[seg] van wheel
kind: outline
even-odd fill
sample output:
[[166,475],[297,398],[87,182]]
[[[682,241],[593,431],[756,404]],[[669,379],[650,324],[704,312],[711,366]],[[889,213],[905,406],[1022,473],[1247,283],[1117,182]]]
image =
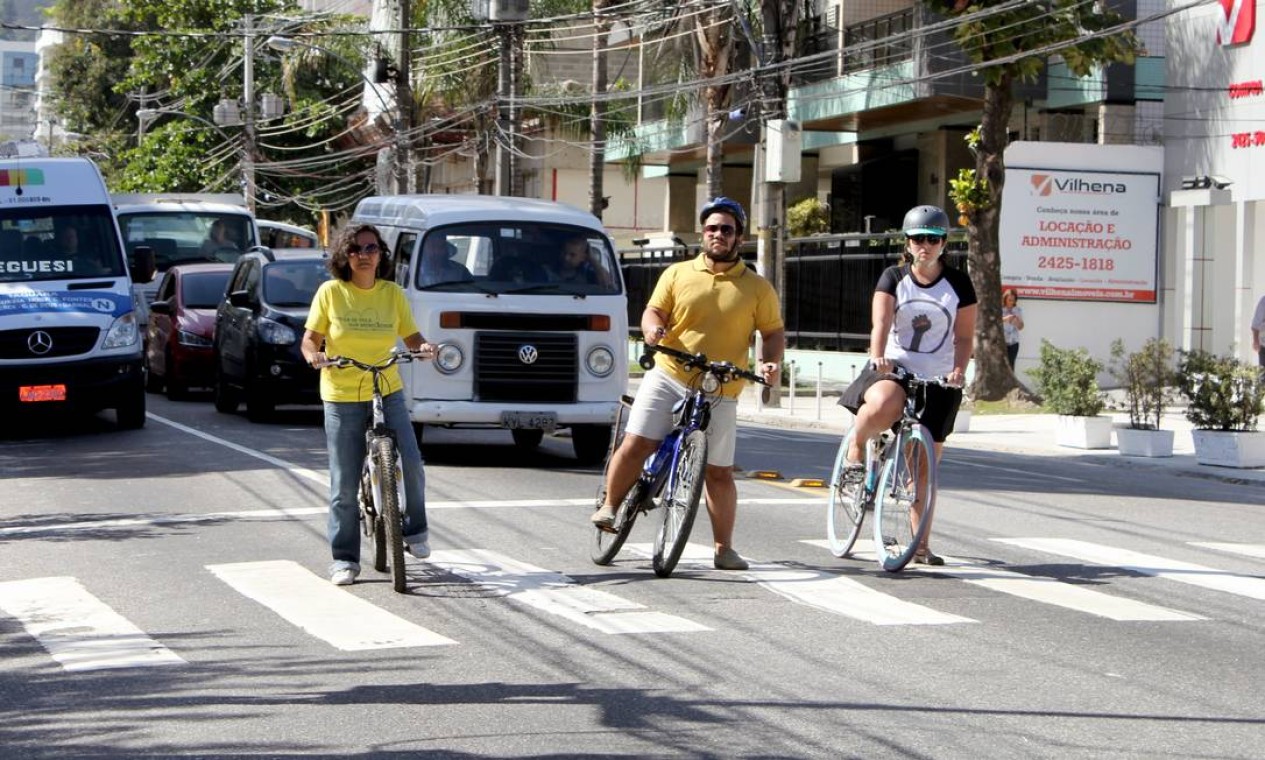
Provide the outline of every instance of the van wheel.
[[590,465],[602,462],[608,452],[612,430],[610,425],[575,425],[571,427],[573,448],[576,458],[581,464]]
[[538,447],[543,439],[544,430],[536,429],[513,429],[511,431],[514,442],[517,447],[524,450],[532,450]]
[[232,414],[237,411],[240,401],[239,391],[228,384],[221,371],[217,369],[214,393],[214,404],[217,411],[227,414]]
[[116,422],[119,429],[126,430],[142,429],[146,421],[146,391],[138,384],[136,390],[128,395],[116,408]]

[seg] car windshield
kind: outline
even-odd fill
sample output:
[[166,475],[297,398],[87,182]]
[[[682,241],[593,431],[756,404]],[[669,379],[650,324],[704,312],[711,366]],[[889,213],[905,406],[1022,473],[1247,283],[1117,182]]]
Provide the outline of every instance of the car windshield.
[[264,270],[264,300],[274,306],[288,308],[309,307],[318,287],[330,276],[323,259],[309,261],[277,262],[267,265]]
[[0,282],[79,279],[122,276],[126,273],[110,206],[100,205],[50,208],[26,208],[6,209],[0,213]]
[[601,232],[587,228],[526,222],[487,222],[439,227],[427,232],[414,251],[400,251],[397,265],[412,266],[416,287],[453,292],[541,295],[614,295],[623,290],[615,255],[606,237]]
[[176,264],[199,262],[217,262],[234,263],[248,247],[256,244],[253,222],[249,215],[212,212],[197,212],[173,209],[119,213],[118,217],[124,240],[130,253],[140,246],[147,245],[154,251],[156,270],[161,272]]
[[215,309],[224,296],[231,271],[216,271],[214,272],[185,272],[181,279],[181,295],[186,308]]

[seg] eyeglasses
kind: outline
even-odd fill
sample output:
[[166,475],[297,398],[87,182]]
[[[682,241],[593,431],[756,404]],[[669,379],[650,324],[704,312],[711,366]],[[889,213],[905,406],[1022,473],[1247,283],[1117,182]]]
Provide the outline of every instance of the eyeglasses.
[[710,224],[703,227],[704,232],[710,234],[714,234],[718,233],[724,236],[730,236],[736,233],[736,229],[733,225],[725,224]]
[[362,246],[355,244],[350,244],[347,248],[348,255],[356,255],[364,257],[372,256],[377,254],[381,251],[379,247],[375,242]]
[[908,235],[907,240],[922,244],[942,244],[946,237],[938,235],[915,234],[913,235]]

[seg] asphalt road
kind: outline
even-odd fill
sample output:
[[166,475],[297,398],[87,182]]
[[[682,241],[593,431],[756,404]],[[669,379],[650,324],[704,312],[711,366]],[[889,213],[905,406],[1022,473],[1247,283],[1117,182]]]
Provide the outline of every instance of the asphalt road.
[[[428,431],[426,450],[433,557],[409,563],[410,593],[393,594],[386,576],[367,568],[356,586],[335,589],[325,579],[325,455],[319,408],[285,408],[271,425],[216,413],[206,400],[178,403],[150,395],[151,420],[142,431],[114,432],[108,416],[59,425],[8,424],[0,436],[0,744],[6,757],[272,756],[409,757],[922,757],[949,758],[1259,757],[1265,717],[1258,691],[1265,680],[1265,492],[1258,488],[1078,460],[950,449],[943,466],[934,547],[951,559],[946,568],[885,574],[864,558],[836,559],[824,548],[824,492],[742,480],[738,548],[754,562],[745,574],[711,570],[705,517],[695,526],[699,564],[687,558],[672,579],[655,579],[647,554],[653,527],[643,524],[611,567],[591,564],[587,521],[598,469],[575,466],[566,438],[547,438],[539,452],[519,453],[504,432]],[[743,426],[738,465],[826,476],[837,440],[827,434]]]

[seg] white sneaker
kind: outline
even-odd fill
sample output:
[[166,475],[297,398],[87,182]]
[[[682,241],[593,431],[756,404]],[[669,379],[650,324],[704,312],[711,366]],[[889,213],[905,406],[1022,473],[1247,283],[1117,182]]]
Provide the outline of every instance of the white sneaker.
[[431,553],[428,541],[428,532],[424,532],[417,540],[411,543],[406,543],[406,551],[417,559],[425,559],[429,557]]
[[330,577],[330,581],[335,585],[340,586],[352,585],[355,581],[358,574],[353,568],[347,567],[340,567],[333,570]]

